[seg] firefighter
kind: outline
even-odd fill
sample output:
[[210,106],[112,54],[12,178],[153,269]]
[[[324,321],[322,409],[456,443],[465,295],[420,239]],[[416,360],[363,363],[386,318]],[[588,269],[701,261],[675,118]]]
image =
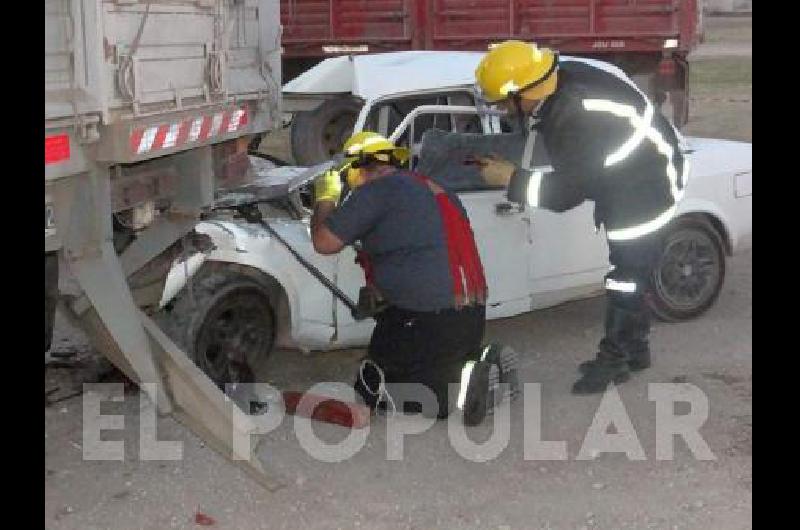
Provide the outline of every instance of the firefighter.
[[622,383],[630,377],[630,372],[648,368],[651,364],[649,344],[650,316],[646,300],[649,282],[661,248],[660,237],[672,217],[683,192],[688,174],[688,162],[680,148],[682,138],[640,89],[617,67],[597,60],[560,57],[555,51],[520,41],[507,41],[488,51],[475,70],[477,85],[486,101],[506,110],[543,143],[552,167],[550,172],[533,171],[493,156],[479,159],[484,179],[491,183],[507,185],[509,200],[562,213],[588,200],[594,201],[594,218],[596,229],[604,228],[609,248],[610,271],[605,278],[606,303],[605,335],[600,342],[596,358],[582,363],[578,369],[583,375],[573,386],[573,394],[590,394],[604,391],[609,383]]
[[[356,378],[355,389],[370,407],[393,405],[400,400],[393,389],[409,388],[395,383],[416,383],[426,385],[437,399],[435,405],[413,404],[399,412],[420,412],[443,419],[457,406],[463,410],[464,422],[469,425],[480,423],[486,414],[489,392],[489,363],[481,359],[481,344],[484,330],[487,289],[482,266],[466,213],[458,197],[427,177],[403,169],[409,153],[376,133],[361,131],[345,142],[343,168],[352,191],[338,207],[342,187],[341,170],[330,170],[315,180],[315,204],[310,226],[314,247],[320,254],[334,254],[359,240],[361,245],[360,262],[373,293],[384,301],[385,308],[375,315],[377,323],[370,340],[367,356]],[[448,384],[460,385],[455,404],[448,394]]]

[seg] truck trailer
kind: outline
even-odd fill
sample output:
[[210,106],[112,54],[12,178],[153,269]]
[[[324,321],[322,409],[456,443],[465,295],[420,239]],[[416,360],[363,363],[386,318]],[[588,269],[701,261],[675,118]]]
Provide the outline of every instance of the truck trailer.
[[[93,345],[149,396],[161,414],[172,414],[211,446],[236,462],[267,488],[277,484],[251,450],[246,455],[232,443],[235,435],[247,435],[254,427],[248,417],[236,419],[233,403],[150,318],[157,310],[169,269],[180,254],[209,242],[193,230],[201,215],[212,206],[216,191],[233,186],[252,176],[246,149],[253,138],[277,127],[281,118],[279,1],[275,0],[45,0],[45,236],[46,352],[50,346],[56,306],[85,331]],[[59,268],[70,273],[59,279]]]

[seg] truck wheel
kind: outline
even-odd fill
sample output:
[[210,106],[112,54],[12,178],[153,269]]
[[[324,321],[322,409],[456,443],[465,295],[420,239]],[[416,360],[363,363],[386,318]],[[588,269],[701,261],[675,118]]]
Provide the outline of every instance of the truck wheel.
[[243,274],[222,270],[213,270],[203,265],[193,279],[193,301],[188,288],[184,288],[176,298],[167,314],[161,320],[165,330],[176,343],[184,349],[202,371],[223,390],[226,383],[253,381],[252,369],[263,363],[269,356],[275,341],[275,321],[273,308],[267,290],[255,280]]
[[58,294],[58,260],[56,252],[45,252],[45,353],[50,349],[52,342],[55,316]]
[[659,261],[653,272],[651,294],[648,301],[655,316],[662,321],[673,322],[689,320],[702,314],[714,304],[721,290],[726,272],[724,247],[721,235],[707,220],[693,218],[684,218],[675,222],[665,236]]
[[351,134],[362,105],[353,99],[337,99],[327,101],[315,110],[295,113],[291,124],[291,144],[292,154],[296,164],[301,165],[313,165],[327,161],[340,151],[344,143]]

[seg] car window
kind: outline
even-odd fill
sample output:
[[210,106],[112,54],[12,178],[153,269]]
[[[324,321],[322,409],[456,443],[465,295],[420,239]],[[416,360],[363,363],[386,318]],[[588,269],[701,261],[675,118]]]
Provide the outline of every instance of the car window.
[[[445,92],[439,93],[391,98],[377,103],[371,108],[363,126],[363,130],[372,130],[388,136],[395,129],[409,113],[421,105],[446,105],[471,106],[475,104],[474,96],[468,92]],[[433,128],[446,131],[475,132],[481,132],[480,119],[476,116],[454,116],[444,113],[439,114],[419,116],[414,122],[414,142],[418,144],[426,130]],[[408,143],[407,137],[403,136],[399,141]]]
[[[416,97],[401,101],[385,102],[400,110],[397,115],[411,113],[414,109],[418,113],[414,118],[391,130],[390,136],[396,144],[409,148],[412,154],[411,167],[432,177],[451,190],[461,192],[502,189],[504,186],[490,186],[484,182],[478,166],[467,162],[475,156],[494,154],[521,164],[528,137],[527,131],[521,132],[518,127],[503,125],[501,116],[491,116],[479,115],[473,96],[469,94],[451,94],[424,98]],[[425,105],[460,107],[450,112],[441,109],[419,108]],[[371,117],[377,116],[382,110],[376,109],[370,112]],[[408,139],[413,133],[413,143]],[[387,123],[385,114],[382,123]],[[401,124],[402,120],[398,119],[396,123]]]
[[490,186],[483,179],[478,166],[469,162],[477,156],[494,155],[520,163],[524,153],[527,136],[519,133],[509,133],[493,134],[450,132],[431,129],[425,132],[415,165],[415,169],[429,176],[450,190],[463,192],[501,189],[505,186]]

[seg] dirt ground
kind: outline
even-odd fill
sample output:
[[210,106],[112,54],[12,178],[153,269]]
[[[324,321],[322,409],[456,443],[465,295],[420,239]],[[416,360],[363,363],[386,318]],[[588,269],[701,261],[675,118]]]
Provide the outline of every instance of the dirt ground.
[[[77,396],[45,408],[45,528],[59,529],[197,528],[196,513],[210,517],[200,521],[220,529],[485,528],[489,529],[752,528],[752,252],[729,259],[726,284],[716,305],[698,320],[680,324],[655,324],[652,334],[654,366],[618,389],[647,459],[633,462],[619,454],[603,454],[591,461],[576,459],[601,397],[575,397],[569,393],[579,362],[591,356],[602,333],[603,300],[598,297],[487,324],[487,338],[511,345],[521,354],[521,380],[541,384],[542,440],[566,440],[568,461],[528,461],[523,458],[523,423],[531,421],[532,411],[523,412],[521,400],[510,405],[511,433],[509,445],[497,458],[481,463],[464,460],[448,443],[447,423],[440,422],[422,434],[407,436],[403,461],[387,461],[386,418],[374,417],[365,447],[349,460],[331,464],[312,459],[299,445],[289,420],[263,438],[258,454],[286,484],[275,493],[264,490],[171,418],[158,419],[158,439],[182,441],[184,457],[178,461],[140,461],[138,447],[139,396],[131,392],[122,403],[104,403],[102,413],[124,415],[125,429],[104,433],[103,440],[125,440],[125,461],[83,461],[82,401]],[[692,119],[686,131],[690,134],[752,141],[752,76],[750,18],[708,18],[705,43],[692,60]],[[673,461],[656,460],[655,402],[648,400],[648,383],[692,383],[707,395],[710,413],[700,432],[716,458],[712,461],[700,461],[678,437]],[[295,351],[276,351],[259,376],[279,386],[303,388],[315,381],[351,381],[361,350],[305,355]],[[85,337],[58,316],[54,351],[75,351],[88,362],[93,358]],[[65,397],[87,372],[62,369],[49,371],[45,385],[62,387],[53,396]],[[337,442],[347,434],[341,427],[319,425],[315,429],[321,437]],[[489,424],[469,430],[476,442],[488,438]]]

